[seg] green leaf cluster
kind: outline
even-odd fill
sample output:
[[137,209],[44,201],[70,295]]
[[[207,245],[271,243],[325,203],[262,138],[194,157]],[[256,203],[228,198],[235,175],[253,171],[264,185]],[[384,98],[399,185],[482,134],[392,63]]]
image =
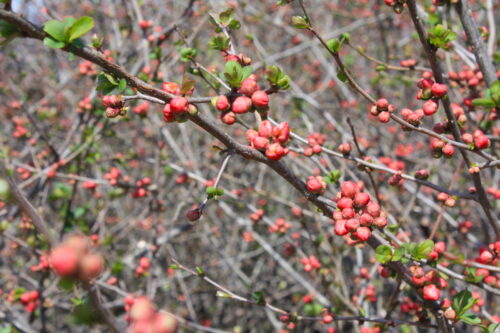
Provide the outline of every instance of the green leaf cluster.
[[224,36],[215,36],[210,39],[209,44],[208,44],[210,48],[221,51],[225,51],[225,50],[229,49],[230,41],[228,37]]
[[243,80],[249,77],[253,71],[253,67],[249,66],[242,67],[239,62],[232,60],[225,63],[225,71],[222,75],[223,79],[232,87],[240,87]]
[[216,198],[223,195],[225,190],[217,188],[212,186],[209,187],[207,187],[206,191],[207,197],[208,195],[209,199]]
[[180,51],[180,60],[183,62],[188,62],[192,60],[196,55],[197,54],[197,50],[193,48],[182,48]]
[[487,89],[485,93],[485,97],[481,98],[477,98],[472,100],[472,105],[476,106],[477,107],[481,107],[488,108],[488,109],[496,107],[500,107],[500,81],[498,80],[497,80]]
[[110,74],[103,72],[101,72],[98,76],[97,81],[97,85],[96,90],[101,92],[105,95],[109,94],[117,88],[118,92],[123,92],[127,87],[127,83],[125,79],[121,79],[119,80],[114,77]]
[[375,255],[377,260],[383,264],[384,264],[390,261],[397,262],[395,261],[407,262],[409,261],[408,256],[415,260],[427,259],[429,255],[434,248],[434,242],[431,240],[427,240],[419,244],[417,243],[404,243],[393,251],[393,247],[386,245],[381,245],[376,248]]
[[341,38],[333,38],[327,41],[326,43],[329,50],[334,53],[338,53],[343,45],[344,43],[348,43],[350,40],[350,34],[346,33],[344,33],[339,37]]
[[478,301],[478,299],[474,298],[469,290],[463,290],[454,296],[452,304],[452,307],[456,314],[456,318],[464,322],[465,323],[473,325],[477,325],[481,323],[480,318],[466,311],[470,310]]
[[323,178],[327,184],[338,183],[339,180],[342,174],[340,170],[334,170],[330,172],[325,176]]
[[300,16],[293,16],[291,20],[291,23],[294,28],[301,29],[306,29],[310,27],[308,21],[306,17]]
[[270,84],[274,89],[283,90],[289,89],[290,87],[290,79],[288,75],[284,74],[284,72],[279,67],[272,65],[271,65],[266,68],[266,78]]
[[44,39],[44,44],[53,48],[62,48],[71,43],[75,45],[79,45],[76,40],[90,31],[94,26],[94,20],[90,17],[84,16],[78,19],[71,17],[66,18],[62,21],[56,20],[52,20],[45,23],[43,29],[49,36]]
[[456,39],[457,34],[446,28],[441,24],[437,24],[429,30],[428,35],[428,40],[430,44],[438,48],[442,48],[448,51],[449,47],[449,43]]

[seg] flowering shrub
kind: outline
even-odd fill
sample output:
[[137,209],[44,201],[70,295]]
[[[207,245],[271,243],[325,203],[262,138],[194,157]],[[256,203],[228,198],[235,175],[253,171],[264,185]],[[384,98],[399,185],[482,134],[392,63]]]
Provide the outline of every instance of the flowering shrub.
[[500,88],[493,1],[442,0],[330,1],[287,0],[245,1],[90,1],[28,2],[0,0],[0,90],[3,121],[0,172],[0,331],[43,332],[90,331],[169,333],[185,331],[248,332],[497,332],[500,319],[497,299],[500,295],[500,238],[498,169]]

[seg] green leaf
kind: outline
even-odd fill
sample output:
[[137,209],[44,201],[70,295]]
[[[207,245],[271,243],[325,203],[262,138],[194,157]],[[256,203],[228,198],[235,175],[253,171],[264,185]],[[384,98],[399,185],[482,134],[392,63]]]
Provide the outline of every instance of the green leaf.
[[259,305],[264,305],[266,304],[265,297],[264,293],[261,291],[257,291],[252,293],[252,299]]
[[182,48],[180,52],[181,60],[181,61],[185,62],[189,62],[190,61],[195,57],[197,53],[196,49],[192,48]]
[[383,264],[388,262],[392,257],[392,249],[390,246],[386,245],[380,245],[376,248],[375,253],[376,260]]
[[344,70],[340,71],[337,73],[337,77],[340,81],[345,82],[347,81],[347,77],[344,71],[342,71]]
[[243,80],[249,77],[253,72],[253,68],[250,66],[246,66],[242,68]]
[[454,296],[453,300],[452,307],[455,311],[457,315],[457,317],[459,317],[469,310],[469,309],[473,307],[474,305],[478,300],[474,298],[472,298],[472,293],[468,290],[464,290]]
[[64,278],[61,278],[58,284],[58,285],[61,289],[68,290],[66,291],[73,289],[74,285],[76,284],[75,280],[72,279],[67,277],[62,277]]
[[65,43],[63,42],[57,41],[49,37],[45,37],[43,41],[44,44],[49,47],[59,49],[59,48],[63,48],[65,45]]
[[127,87],[127,81],[125,79],[121,79],[119,82],[118,89],[119,92],[123,92]]
[[230,42],[229,38],[225,36],[215,36],[217,37],[212,37],[209,42],[209,47],[216,50],[223,51],[227,50],[229,48]]
[[486,333],[495,333],[496,329],[499,327],[500,323],[493,323],[489,325],[486,329]]
[[228,28],[232,30],[236,30],[240,29],[241,25],[241,23],[237,20],[233,20],[228,24]]
[[468,313],[459,317],[460,320],[466,324],[475,325],[481,324],[481,319],[475,315],[470,313]]
[[434,242],[431,240],[427,240],[418,245],[417,252],[417,259],[424,259],[428,258],[429,254],[431,253],[434,248]]
[[188,79],[187,77],[188,76],[184,77],[182,84],[180,88],[180,90],[181,94],[185,94],[189,92],[194,86],[196,81]]
[[215,195],[217,190],[216,189],[216,188],[212,186],[208,186],[210,187],[207,187],[206,192],[207,195],[211,196]]
[[232,8],[228,8],[228,9],[224,11],[219,14],[219,18],[220,22],[224,25],[227,25],[234,17],[234,9]]
[[120,85],[119,84],[119,83],[112,75],[107,73],[103,73],[103,74],[109,82],[116,86]]
[[406,255],[406,251],[405,247],[401,247],[395,249],[394,254],[392,258],[392,261],[400,261]]
[[0,200],[5,201],[7,201],[11,196],[11,192],[9,184],[5,179],[1,178],[0,179]]
[[495,101],[489,98],[476,98],[471,101],[472,105],[478,107],[492,108],[496,105]]
[[69,40],[70,42],[84,35],[91,30],[94,26],[94,21],[91,17],[85,16],[83,16],[74,22],[71,26],[69,30]]
[[18,32],[18,30],[16,26],[4,20],[0,20],[0,36],[7,38],[11,37],[13,35]]
[[488,90],[491,97],[491,98],[497,106],[500,105],[500,81],[498,80],[492,84]]
[[43,29],[46,33],[50,35],[53,39],[57,41],[64,42],[66,41],[65,29],[65,25],[63,22],[56,20],[52,20],[45,23]]
[[338,53],[341,47],[341,43],[338,39],[335,38],[328,40],[326,43],[329,50],[334,53]]
[[196,265],[196,270],[198,275],[201,276],[205,276],[205,272],[204,271],[201,267],[197,266]]
[[294,27],[298,29],[306,29],[310,26],[309,25],[305,17],[299,16],[293,16],[291,22],[293,27]]

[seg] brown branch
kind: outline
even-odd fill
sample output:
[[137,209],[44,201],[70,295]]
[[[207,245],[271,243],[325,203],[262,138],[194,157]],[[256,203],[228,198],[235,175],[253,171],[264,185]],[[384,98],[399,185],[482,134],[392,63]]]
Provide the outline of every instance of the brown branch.
[[[407,4],[411,18],[419,36],[420,41],[423,46],[432,69],[435,80],[439,83],[444,84],[443,72],[437,59],[436,52],[437,50],[429,44],[423,24],[418,14],[417,6],[415,0],[408,0]],[[488,198],[485,190],[482,184],[480,173],[473,173],[471,176],[478,195],[478,201],[484,212],[490,225],[494,231],[497,239],[500,239],[500,222],[493,216]],[[450,97],[442,98],[442,103],[455,140],[461,142],[460,130],[451,109]],[[459,149],[459,151],[467,166],[468,169],[472,166],[465,150]]]
[[488,54],[484,43],[479,33],[479,30],[473,18],[472,13],[468,5],[468,0],[459,0],[455,5],[456,11],[458,14],[466,35],[467,37],[467,41],[471,46],[477,62],[485,80],[489,87],[497,80],[496,75],[496,71],[492,61]]

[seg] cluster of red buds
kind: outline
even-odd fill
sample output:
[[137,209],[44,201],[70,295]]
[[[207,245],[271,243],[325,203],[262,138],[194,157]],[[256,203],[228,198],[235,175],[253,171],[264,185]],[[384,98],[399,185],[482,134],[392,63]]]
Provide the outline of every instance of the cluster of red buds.
[[231,61],[237,61],[240,65],[244,66],[248,66],[251,65],[252,61],[251,58],[242,53],[241,53],[237,55],[233,54],[230,54],[224,51],[225,53],[225,60],[226,62]]
[[[171,99],[169,103],[165,104],[163,111],[164,117],[164,122],[183,122],[187,121],[189,115],[193,115],[197,114],[198,110],[194,104],[190,104],[187,98],[183,96],[176,96]],[[179,85],[174,82],[164,82],[162,85],[162,90],[168,93],[175,95],[180,95],[181,91]],[[193,88],[185,94],[192,94]]]
[[98,71],[96,65],[90,61],[86,60],[84,61],[82,61],[79,65],[79,73],[82,75],[94,76],[98,74]]
[[347,181],[341,184],[341,191],[336,195],[337,209],[333,214],[333,218],[335,222],[334,229],[335,234],[339,236],[344,236],[349,245],[353,245],[368,240],[371,236],[373,228],[383,229],[387,224],[386,214],[381,211],[379,204],[371,200],[370,195],[364,192],[357,183],[351,181]]
[[282,218],[277,218],[279,219],[276,219],[273,225],[269,227],[269,231],[273,233],[285,233],[291,226],[291,224],[286,221],[286,220]]
[[456,202],[454,198],[448,194],[444,192],[439,192],[436,196],[436,200],[440,202],[444,205],[448,207],[454,207],[454,206]]
[[136,181],[136,186],[135,190],[130,194],[134,198],[139,198],[147,196],[149,194],[148,187],[151,183],[151,179],[149,177],[145,177],[141,180]]
[[259,87],[256,80],[256,76],[253,74],[241,82],[241,86],[238,90],[238,94],[243,94],[234,98],[231,96],[222,95],[213,99],[212,103],[217,109],[222,112],[220,118],[225,124],[232,125],[236,120],[236,114],[242,114],[256,110],[265,115],[269,107],[269,97],[267,93]]
[[309,176],[307,179],[306,183],[306,187],[309,192],[320,195],[324,193],[326,191],[327,185],[326,181],[320,176]]
[[135,270],[135,274],[138,276],[145,276],[149,273],[151,266],[151,261],[146,257],[141,257],[139,261],[139,265],[137,266]]
[[76,112],[80,114],[84,113],[86,111],[90,111],[92,108],[92,101],[90,96],[85,97],[85,98],[78,102],[78,106],[77,107]]
[[102,101],[103,104],[106,108],[106,112],[105,110],[106,117],[110,118],[114,118],[118,116],[119,115],[125,115],[127,110],[127,108],[125,108],[125,104],[123,100],[121,95],[110,95],[102,97]]
[[82,235],[72,235],[65,238],[63,242],[51,250],[49,257],[49,262],[51,267],[55,273],[62,277],[66,277],[88,281],[95,279],[96,277],[100,275],[104,268],[104,260],[100,254],[90,251],[90,246],[88,238]]
[[349,155],[352,149],[351,144],[347,142],[343,143],[341,143],[338,147],[338,151],[344,155]]
[[440,299],[441,295],[441,290],[446,288],[448,284],[446,280],[442,278],[436,270],[431,270],[427,272],[420,266],[415,265],[410,267],[409,270],[412,276],[412,283],[417,287],[423,287],[421,291],[424,299],[430,301],[436,301]]
[[39,262],[37,265],[33,265],[31,268],[31,271],[34,272],[44,271],[50,268],[48,257],[44,255],[41,255],[39,258]]
[[400,300],[400,308],[401,312],[408,314],[416,314],[422,310],[421,302],[415,301],[413,301],[410,297],[406,296],[405,296]]
[[115,167],[110,168],[110,172],[104,174],[104,179],[108,180],[108,182],[112,185],[117,185],[119,180],[121,177],[121,170]]
[[247,130],[246,137],[250,145],[254,148],[261,151],[265,151],[266,157],[272,160],[279,160],[289,153],[289,149],[283,146],[289,141],[290,133],[290,129],[288,123],[284,122],[274,126],[269,121],[265,120],[261,122],[258,131],[251,129]]
[[441,242],[436,242],[433,249],[429,255],[427,259],[429,261],[437,261],[440,257],[445,251],[446,249],[446,245],[444,242],[440,241]]
[[404,8],[405,0],[384,0],[386,5],[391,7],[396,14],[401,14]]
[[390,121],[390,114],[396,111],[396,107],[388,102],[388,100],[384,98],[381,98],[377,100],[376,104],[371,106],[370,111],[371,116],[376,116],[381,123],[386,123]]
[[314,256],[312,254],[311,256],[302,258],[301,261],[302,266],[303,264],[303,270],[306,272],[310,272],[314,270],[319,270],[322,266],[321,262]]
[[468,133],[466,133],[462,134],[462,139],[465,143],[470,145],[473,144],[475,149],[480,150],[487,149],[490,145],[490,139],[480,130],[475,130],[472,134]]
[[250,219],[251,219],[253,223],[255,223],[259,222],[262,218],[264,214],[264,210],[260,209],[250,214]]
[[[483,247],[479,249],[479,256],[473,259],[476,262],[481,264],[488,265],[496,267],[500,261],[500,241],[489,244],[488,247]],[[485,283],[497,288],[500,288],[500,274],[496,273],[496,274],[485,268],[477,268],[474,274],[478,277],[483,277],[482,281]]]
[[132,108],[132,111],[136,114],[142,117],[148,116],[147,115],[150,104],[147,102],[143,102],[139,104]]
[[436,138],[431,138],[430,141],[430,145],[432,153],[434,158],[438,158],[442,156],[447,157],[447,158],[452,157],[455,151],[455,149],[453,145]]
[[318,133],[314,132],[316,133],[311,133],[307,138],[308,143],[309,147],[305,148],[304,150],[304,154],[307,158],[315,154],[320,154],[322,151],[322,146],[326,140],[326,135]]
[[19,299],[22,304],[24,305],[25,309],[28,313],[30,313],[34,312],[37,307],[38,307],[40,303],[39,296],[39,292],[35,290],[31,291],[28,291],[21,294]]
[[127,332],[134,333],[142,333],[146,332],[151,333],[173,333],[177,331],[177,325],[178,327],[177,319],[170,314],[156,310],[153,304],[147,297],[143,296],[135,297],[129,296],[124,299],[125,309],[128,312],[127,317],[129,324]]
[[15,139],[25,137],[29,136],[29,132],[24,125],[25,119],[17,116],[13,116],[15,117],[12,117],[12,121],[15,127],[12,135]]
[[461,71],[457,73],[451,70],[448,74],[449,79],[457,85],[467,87],[474,87],[480,84],[483,80],[483,75],[479,68],[473,69],[467,66],[464,66]]
[[418,61],[412,58],[411,59],[407,59],[403,60],[400,61],[400,66],[405,67],[412,68],[416,66],[417,62]]

